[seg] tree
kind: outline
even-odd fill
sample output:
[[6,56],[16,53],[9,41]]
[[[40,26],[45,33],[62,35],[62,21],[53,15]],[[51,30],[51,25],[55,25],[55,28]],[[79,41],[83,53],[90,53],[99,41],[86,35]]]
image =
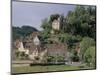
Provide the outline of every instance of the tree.
[[41,33],[41,37],[45,43],[46,42],[47,42],[48,37],[49,38],[51,30],[52,26],[51,28],[51,23],[49,23],[49,20],[47,18],[43,20],[42,23],[41,27],[43,28],[42,32]]
[[89,18],[89,30],[88,31],[90,35],[90,37],[94,38],[96,41],[96,36],[95,38],[96,34],[96,7],[90,6],[87,8],[87,12],[88,12],[90,17]]
[[57,19],[61,16],[58,14],[52,14],[50,17],[50,18],[49,22],[53,22],[55,18],[56,19]]
[[[67,43],[69,49],[70,49],[75,45],[73,44],[80,42],[82,39],[83,38],[79,35],[75,36],[71,34],[65,33],[61,34],[63,33],[59,34],[59,41],[63,43]],[[70,50],[70,51],[71,51],[72,50]]]
[[66,19],[63,14],[61,15],[60,16],[60,26],[61,24],[60,29],[61,34],[62,33],[66,33],[66,28],[67,24]]
[[96,64],[95,60],[96,62],[96,57],[95,52],[96,54],[95,47],[96,46],[93,46],[89,47],[86,51],[84,55],[84,60],[86,64],[87,62],[87,65],[91,67],[95,67],[96,65],[94,64]]
[[87,6],[88,7],[81,6],[77,6],[74,11],[69,11],[69,12],[66,18],[67,20],[66,19],[67,23],[67,27],[66,28],[68,29],[66,29],[68,33],[70,33],[74,35],[81,35],[82,37],[87,36],[92,38],[95,39],[96,31],[95,27],[96,29],[96,18],[95,20],[96,16],[96,11],[95,7],[91,7]]
[[84,37],[80,43],[80,52],[81,60],[84,61],[84,59],[83,58],[86,51],[89,47],[94,46],[95,46],[95,42],[94,39],[88,37]]

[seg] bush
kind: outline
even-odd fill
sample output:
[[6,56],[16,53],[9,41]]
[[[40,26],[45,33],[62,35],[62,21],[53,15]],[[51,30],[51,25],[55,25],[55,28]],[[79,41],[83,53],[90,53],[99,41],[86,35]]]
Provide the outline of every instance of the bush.
[[47,62],[54,62],[55,61],[53,56],[48,56],[47,58]]
[[64,57],[62,56],[57,56],[57,60],[56,58],[57,62],[64,62]]
[[55,62],[53,63],[58,62],[64,62],[64,57],[62,56],[54,56],[56,57],[52,56],[48,56],[47,59],[48,62]]

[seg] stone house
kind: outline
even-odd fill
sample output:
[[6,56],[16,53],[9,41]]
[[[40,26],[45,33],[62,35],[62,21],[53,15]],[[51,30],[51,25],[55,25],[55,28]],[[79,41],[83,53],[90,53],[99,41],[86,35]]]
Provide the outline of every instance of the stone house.
[[65,44],[60,43],[48,44],[42,44],[41,41],[38,36],[40,34],[36,32],[33,32],[31,35],[26,37],[23,41],[24,42],[19,42],[18,51],[20,49],[25,50],[29,50],[29,53],[28,51],[24,51],[27,53],[28,52],[29,56],[32,60],[36,60],[35,59],[34,57],[39,56],[41,60],[42,60],[45,55],[50,56],[63,56],[67,61],[67,45]]

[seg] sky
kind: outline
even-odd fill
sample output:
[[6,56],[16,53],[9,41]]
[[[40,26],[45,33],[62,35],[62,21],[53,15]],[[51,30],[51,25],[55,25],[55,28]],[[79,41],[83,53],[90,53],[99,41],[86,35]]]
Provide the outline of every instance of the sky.
[[15,26],[20,27],[24,25],[28,25],[34,27],[39,30],[42,30],[41,26],[42,22],[43,19],[47,18],[52,14],[56,14],[56,13],[60,14],[64,14],[64,16],[66,16],[68,12],[69,11],[70,11],[74,10],[75,6],[76,5],[71,5],[65,4],[67,5],[63,4],[52,4],[48,3],[50,4],[45,3],[41,3],[27,2],[23,2],[13,1],[12,4],[12,25]]

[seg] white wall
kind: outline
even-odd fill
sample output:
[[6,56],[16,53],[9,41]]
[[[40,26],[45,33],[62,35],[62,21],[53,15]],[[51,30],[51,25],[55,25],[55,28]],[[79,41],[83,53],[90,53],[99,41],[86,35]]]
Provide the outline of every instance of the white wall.
[[[10,24],[11,18],[10,11],[10,7],[11,3],[10,5],[10,0],[0,0],[0,75],[10,75],[10,40],[11,42],[10,38],[10,34],[11,34],[10,32],[10,28],[11,24],[10,26],[11,22]],[[99,37],[100,39],[100,33],[99,35],[100,29],[100,21],[99,21],[100,19],[100,4],[99,6],[100,0],[34,0],[35,1],[39,1],[50,2],[65,3],[77,4],[81,4],[85,5],[83,4],[90,5],[97,5],[97,12],[98,14],[99,13],[98,15],[97,13],[97,66],[97,70],[93,70],[81,71],[75,71],[65,72],[61,73],[63,72],[48,73],[43,73],[33,74],[31,75],[97,75],[100,73],[100,63],[99,65],[100,61],[100,53],[99,55],[100,51],[100,48],[99,43],[100,45],[100,41]],[[29,75],[30,75],[32,74],[28,74]],[[33,0],[31,0],[29,0],[31,1]]]

